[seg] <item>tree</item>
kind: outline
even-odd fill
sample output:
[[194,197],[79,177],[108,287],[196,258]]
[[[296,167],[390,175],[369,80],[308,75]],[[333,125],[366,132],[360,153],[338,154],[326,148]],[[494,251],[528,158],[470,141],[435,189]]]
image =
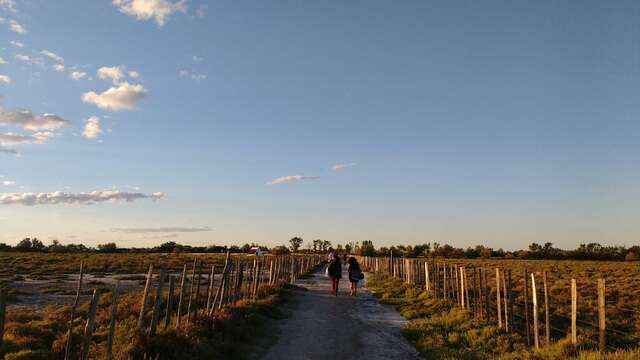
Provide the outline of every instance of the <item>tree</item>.
[[285,255],[290,253],[289,248],[283,245],[279,245],[281,246],[277,246],[272,249],[272,253],[275,255]]
[[297,252],[303,242],[303,239],[299,237],[294,237],[289,240],[289,241],[291,249],[293,252]]
[[42,251],[47,247],[43,244],[44,243],[36,238],[33,238],[31,241],[32,245],[31,246],[32,250],[37,251]]
[[32,249],[32,243],[30,238],[26,238],[22,240],[15,246],[15,248],[16,250],[21,251],[31,251]]
[[100,244],[98,246],[98,251],[103,252],[109,253],[116,252],[117,250],[117,246],[115,243],[111,242],[110,243]]
[[331,247],[331,242],[327,240],[323,240],[322,243],[322,251],[325,252],[329,251],[329,250]]
[[0,252],[7,252],[11,250],[11,246],[6,244],[7,243],[0,243]]

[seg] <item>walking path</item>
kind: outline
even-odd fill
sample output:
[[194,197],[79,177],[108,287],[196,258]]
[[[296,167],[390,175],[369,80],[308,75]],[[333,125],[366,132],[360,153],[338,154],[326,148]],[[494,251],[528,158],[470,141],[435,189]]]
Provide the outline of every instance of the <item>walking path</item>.
[[298,291],[292,310],[292,316],[278,324],[279,335],[275,344],[267,350],[262,360],[276,360],[291,359],[295,360],[336,359],[345,360],[420,359],[419,355],[412,345],[403,338],[400,331],[406,320],[399,315],[391,306],[380,304],[367,289],[358,289],[358,297],[349,297],[349,284],[344,273],[340,285],[339,297],[330,296],[331,282],[320,272],[309,279],[299,281],[298,285],[305,287],[308,291]]

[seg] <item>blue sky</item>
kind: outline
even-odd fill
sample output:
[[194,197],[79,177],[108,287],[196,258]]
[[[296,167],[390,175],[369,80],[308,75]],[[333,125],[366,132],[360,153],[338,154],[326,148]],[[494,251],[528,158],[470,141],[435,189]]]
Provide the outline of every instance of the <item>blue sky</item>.
[[0,106],[0,242],[14,243],[27,236],[93,245],[113,240],[122,246],[148,246],[171,240],[195,245],[255,242],[278,245],[295,235],[340,243],[370,239],[377,245],[410,244],[436,241],[461,246],[480,244],[514,250],[537,240],[568,248],[584,242],[636,245],[640,232],[636,219],[640,197],[639,136],[640,6],[637,2],[560,1],[556,2],[494,1],[190,1],[164,0],[40,1],[0,0]]

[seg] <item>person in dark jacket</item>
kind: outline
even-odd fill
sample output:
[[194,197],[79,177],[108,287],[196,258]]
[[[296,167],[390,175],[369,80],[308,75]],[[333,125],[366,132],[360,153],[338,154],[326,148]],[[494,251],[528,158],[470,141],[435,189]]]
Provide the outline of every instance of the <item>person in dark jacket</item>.
[[353,256],[348,259],[348,271],[351,288],[350,296],[357,296],[357,288],[358,282],[364,278],[363,274],[357,261]]
[[328,274],[332,281],[332,295],[337,296],[339,284],[339,280],[341,279],[342,275],[342,265],[339,256],[336,254],[334,254],[333,258],[328,266]]

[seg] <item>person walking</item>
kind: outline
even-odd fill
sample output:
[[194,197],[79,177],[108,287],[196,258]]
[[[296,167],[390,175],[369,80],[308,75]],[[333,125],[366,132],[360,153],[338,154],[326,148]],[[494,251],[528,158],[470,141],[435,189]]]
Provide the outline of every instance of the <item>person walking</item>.
[[349,276],[348,276],[350,283],[351,289],[350,296],[357,296],[357,292],[358,282],[363,279],[364,279],[364,275],[361,270],[360,266],[357,261],[355,257],[350,257],[348,260],[348,272]]
[[342,265],[339,256],[335,253],[328,266],[328,274],[332,281],[332,295],[337,296],[339,286],[339,282],[342,276]]

